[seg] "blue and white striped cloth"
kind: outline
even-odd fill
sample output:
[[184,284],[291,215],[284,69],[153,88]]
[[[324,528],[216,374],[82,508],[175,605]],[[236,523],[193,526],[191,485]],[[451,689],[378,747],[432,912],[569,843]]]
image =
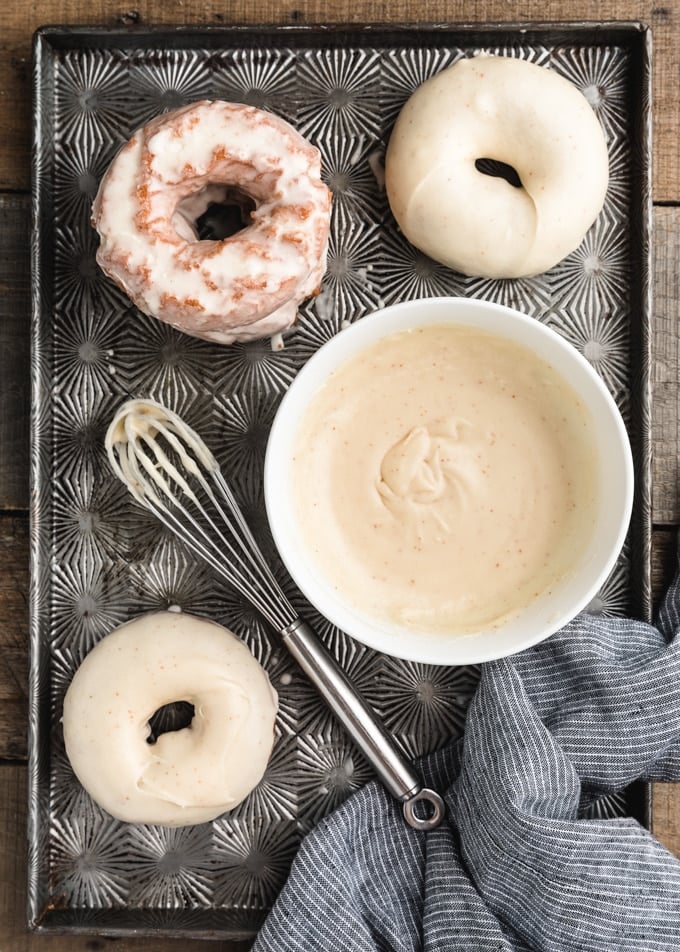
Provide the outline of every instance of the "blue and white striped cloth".
[[659,613],[656,627],[635,621],[606,619],[582,615],[543,644],[516,656],[484,665],[480,685],[470,708],[463,740],[422,762],[425,781],[447,795],[448,818],[439,829],[424,835],[405,826],[400,809],[376,782],[366,786],[314,829],[303,843],[283,891],[257,938],[253,952],[441,952],[460,949],[466,952],[658,952],[680,951],[680,862],[632,819],[584,819],[583,808],[601,794],[623,789],[635,779],[680,779],[680,581],[676,578]]

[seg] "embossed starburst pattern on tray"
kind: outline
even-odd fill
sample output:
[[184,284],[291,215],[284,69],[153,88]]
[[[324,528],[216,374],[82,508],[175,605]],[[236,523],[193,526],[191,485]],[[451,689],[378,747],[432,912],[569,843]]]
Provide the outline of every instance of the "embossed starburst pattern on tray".
[[[645,65],[633,64],[627,35],[614,42],[576,31],[533,35],[490,31],[482,36],[446,29],[365,34],[287,33],[160,34],[112,39],[105,34],[67,34],[43,45],[35,177],[40,218],[34,342],[34,497],[33,660],[31,858],[31,904],[35,916],[50,907],[43,926],[121,931],[132,928],[178,935],[244,935],[256,928],[281,887],[302,834],[371,777],[371,771],[273,635],[241,596],[216,579],[126,494],[109,471],[101,439],[115,409],[129,395],[155,397],[181,412],[212,446],[267,553],[274,554],[264,513],[261,483],[267,433],[279,401],[300,367],[325,341],[372,310],[406,298],[448,295],[481,297],[519,308],[556,328],[590,360],[626,411],[643,475],[648,444],[644,360],[635,348],[647,339],[639,307],[647,278],[644,239],[631,230],[631,220],[643,221],[645,152],[639,135],[647,108]],[[219,347],[187,337],[139,313],[97,268],[89,211],[99,180],[116,151],[139,124],[164,111],[201,98],[226,98],[273,110],[295,124],[322,151],[324,179],[335,194],[327,270],[320,296],[304,305],[282,351],[274,352],[267,341]],[[604,210],[579,249],[545,275],[519,281],[496,281],[460,276],[411,247],[394,224],[381,183],[381,165],[391,126],[407,97],[422,81],[461,58],[483,50],[530,59],[563,74],[582,89],[602,122],[611,158],[611,185]],[[211,824],[182,830],[120,824],[94,805],[75,779],[65,756],[59,720],[64,693],[81,659],[109,630],[140,612],[173,606],[208,615],[236,630],[267,670],[280,698],[274,751],[263,781],[240,807]],[[402,662],[376,654],[320,618],[282,577],[282,583],[410,756],[419,756],[459,737],[479,673],[476,668],[447,669]],[[647,602],[643,555],[634,565],[630,551],[645,550],[646,485],[643,478],[632,542],[590,610],[615,616]],[[592,815],[619,815],[626,806],[618,795],[587,807]]]

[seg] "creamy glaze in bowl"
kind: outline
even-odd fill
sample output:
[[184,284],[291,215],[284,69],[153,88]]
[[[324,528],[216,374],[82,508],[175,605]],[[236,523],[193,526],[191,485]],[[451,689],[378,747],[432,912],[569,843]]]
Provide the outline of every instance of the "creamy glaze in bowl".
[[[632,505],[633,469],[627,433],[613,399],[586,360],[568,343],[535,320],[505,307],[476,300],[436,298],[399,304],[367,316],[324,345],[301,370],[281,404],[270,435],[265,466],[265,497],[272,534],[285,564],[301,591],[331,622],[369,646],[394,656],[434,664],[467,664],[501,657],[535,644],[562,626],[587,605],[612,569],[626,533]],[[540,378],[532,399],[547,435],[563,432],[549,462],[526,468],[522,458],[534,455],[529,437],[510,465],[497,454],[495,428],[506,441],[503,404],[496,402],[475,432],[476,393],[460,394],[462,411],[449,417],[441,405],[425,406],[404,440],[391,416],[391,399],[385,401],[373,378],[342,374],[390,352],[395,340],[414,341],[439,329],[432,374],[440,373],[447,387],[442,399],[458,404],[456,350],[470,339],[481,355],[499,348],[499,371],[472,372],[469,385],[509,391],[502,397],[523,428],[521,378]],[[513,512],[525,506],[530,530],[511,548],[503,537],[503,556],[488,551],[485,540],[494,535],[494,495]],[[335,426],[351,444],[356,430],[369,431],[355,459],[337,480],[329,479],[329,460],[344,462],[340,446],[320,462],[319,445]],[[381,574],[363,556],[364,525],[370,523],[389,536],[388,550],[405,549]],[[414,467],[420,467],[415,497],[407,499],[410,509],[425,513],[402,529],[395,521],[394,491],[403,484],[404,460],[409,481]],[[545,537],[546,554],[560,547],[552,573],[542,577],[525,551],[535,534]],[[552,491],[563,461],[565,465],[564,485],[574,498],[565,506],[581,513],[576,523],[554,512]],[[466,523],[472,535],[478,522],[482,545],[443,549],[444,538]],[[411,379],[400,372],[413,393],[402,404],[417,407],[433,399],[430,393],[422,400],[429,374],[420,371]],[[517,588],[516,602],[485,605],[494,589],[496,568],[509,598]],[[335,410],[339,399],[332,389],[340,378],[349,383],[349,415]],[[582,408],[580,416],[561,423],[560,401]],[[563,392],[532,369],[535,360],[566,386]],[[407,553],[415,548],[438,550],[429,566]],[[589,438],[576,456],[579,420]],[[555,514],[556,533],[551,544],[545,530]],[[353,483],[367,484],[366,508]],[[446,500],[430,482],[436,477],[446,489]],[[473,477],[473,493],[468,492],[465,466]],[[511,574],[526,560],[524,578]],[[447,341],[454,347],[448,375]],[[390,603],[389,588],[394,577],[395,602]],[[459,496],[465,508],[451,508]],[[337,489],[338,499],[323,498]],[[402,412],[395,398],[394,416]],[[380,448],[372,459],[374,441]]]

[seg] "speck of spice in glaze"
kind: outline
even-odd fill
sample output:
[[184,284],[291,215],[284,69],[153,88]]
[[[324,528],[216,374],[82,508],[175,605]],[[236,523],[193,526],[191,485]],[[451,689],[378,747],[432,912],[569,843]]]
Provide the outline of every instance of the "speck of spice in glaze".
[[291,466],[295,514],[311,561],[349,603],[369,615],[419,630],[468,633],[482,626],[500,625],[565,576],[586,548],[595,519],[598,470],[591,415],[567,380],[524,346],[476,328],[435,324],[391,334],[339,367],[319,390],[299,424]]

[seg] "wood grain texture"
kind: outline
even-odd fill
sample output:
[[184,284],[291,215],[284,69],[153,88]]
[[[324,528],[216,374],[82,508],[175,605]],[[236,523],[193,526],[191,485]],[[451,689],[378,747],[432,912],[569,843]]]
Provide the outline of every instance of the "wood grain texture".
[[41,24],[97,24],[121,27],[160,24],[296,23],[351,22],[480,22],[641,20],[652,26],[655,46],[654,75],[654,196],[657,201],[680,200],[680,163],[678,159],[678,136],[680,129],[680,1],[670,0],[662,4],[637,0],[574,0],[568,4],[560,0],[514,2],[510,0],[352,0],[280,0],[238,0],[228,5],[219,0],[204,0],[200,3],[180,0],[144,0],[127,4],[95,0],[87,4],[80,0],[47,0],[35,5],[10,3],[0,8],[0,137],[3,145],[0,151],[0,189],[26,189],[29,183],[30,112],[26,107],[30,98],[31,33]]
[[29,371],[30,272],[29,235],[30,217],[28,197],[23,195],[0,195],[0,459],[0,509],[24,508],[28,505],[29,413],[30,404]]
[[671,852],[680,857],[680,792],[679,785],[675,783],[655,783],[653,787],[652,811],[653,819],[652,829],[658,840]]
[[677,567],[678,547],[678,531],[676,527],[667,527],[661,528],[657,527],[653,531],[652,536],[651,559],[651,578],[652,600],[655,607],[659,605],[673,578]]
[[11,515],[6,514],[0,517],[0,605],[2,609],[2,623],[0,627],[0,759],[26,759],[26,743],[28,662],[28,516],[24,514]]
[[653,436],[654,450],[653,473],[653,510],[655,523],[680,524],[680,385],[680,207],[662,207],[655,209],[654,220],[654,353],[653,376]]

